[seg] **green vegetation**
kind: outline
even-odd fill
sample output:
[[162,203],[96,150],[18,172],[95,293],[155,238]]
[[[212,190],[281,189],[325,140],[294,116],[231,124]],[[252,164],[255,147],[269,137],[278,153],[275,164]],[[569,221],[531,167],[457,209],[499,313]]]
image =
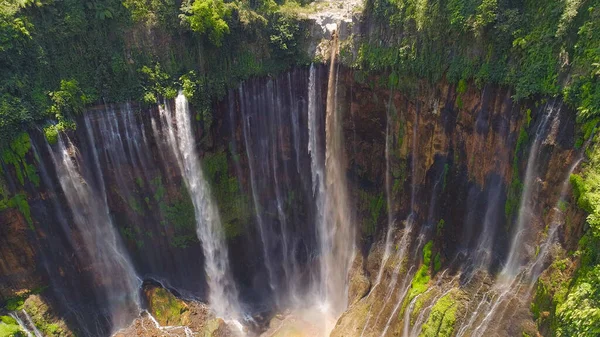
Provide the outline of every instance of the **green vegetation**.
[[16,296],[7,298],[4,301],[4,303],[1,303],[0,309],[3,309],[7,311],[14,311],[23,310],[25,302],[31,295],[36,295],[41,293],[48,287],[41,287],[30,290],[26,291]]
[[436,234],[437,236],[441,236],[443,232],[443,230],[445,226],[445,221],[444,219],[440,219],[436,227]]
[[[571,175],[571,181],[573,188],[573,196],[578,206],[588,213],[587,221],[587,229],[579,243],[579,249],[576,254],[579,258],[579,267],[570,281],[563,283],[561,288],[554,293],[555,317],[555,331],[558,336],[597,336],[600,332],[600,214],[600,147],[596,143],[589,153],[589,162],[584,166],[582,175]],[[558,270],[565,269],[557,266]]]
[[231,4],[226,4],[221,0],[196,0],[192,3],[184,4],[182,10],[184,14],[181,15],[182,21],[190,26],[191,30],[200,35],[207,35],[210,41],[216,46],[221,46],[225,34],[230,34],[229,27],[226,20],[230,19],[232,12]]
[[168,204],[160,202],[159,206],[164,216],[163,225],[171,228],[174,233],[170,243],[173,247],[182,248],[186,248],[191,244],[198,242],[196,231],[196,219],[194,206],[190,196],[186,188],[182,185],[180,196]]
[[126,200],[122,197],[123,202],[127,204],[132,214],[132,223],[121,224],[120,232],[124,239],[142,249],[149,240],[153,240],[155,235],[152,231],[144,230],[143,220],[147,217],[159,217],[163,228],[160,235],[169,237],[169,244],[173,247],[184,249],[197,242],[195,208],[186,187],[182,185],[177,193],[168,194],[160,175],[146,183],[139,176],[135,181],[137,188],[134,193]]
[[525,112],[525,116],[524,121],[520,128],[513,156],[512,171],[512,177],[507,194],[507,199],[505,205],[505,214],[509,223],[518,209],[520,203],[521,195],[524,186],[520,178],[519,165],[519,159],[523,152],[525,146],[529,140],[529,136],[526,130],[529,128],[531,121],[531,110],[527,109]]
[[438,272],[441,268],[442,264],[441,263],[441,256],[439,252],[435,255],[434,262],[434,266],[433,264],[434,270],[434,272]]
[[52,308],[39,296],[29,296],[25,302],[24,309],[29,315],[32,321],[35,325],[42,333],[45,337],[59,337],[72,336],[72,334],[63,320],[53,315]]
[[39,186],[39,178],[35,166],[27,163],[26,156],[31,148],[31,141],[29,135],[24,132],[15,137],[9,146],[2,151],[2,161],[7,165],[13,166],[17,178],[22,187],[25,183],[25,178],[28,178],[36,187]]
[[[21,329],[19,325],[11,317],[7,316],[1,316],[0,327],[0,336],[5,337],[25,337],[26,335]],[[10,321],[4,319],[7,318],[12,319],[12,322],[8,322]]]
[[413,0],[404,1],[390,0],[369,0],[365,9],[371,24],[368,36],[359,43],[358,55],[354,65],[361,70],[368,72],[384,72],[394,71],[401,74],[400,88],[407,92],[415,92],[422,78],[434,84],[443,78],[458,85],[457,106],[462,107],[461,95],[466,91],[466,84],[469,80],[480,87],[488,82],[513,87],[516,99],[562,94],[570,105],[578,109],[579,118],[583,121],[600,115],[600,4],[598,0],[586,1],[551,1],[541,6],[537,1],[513,2],[490,0],[450,0],[445,2]]
[[229,172],[228,160],[226,152],[222,150],[215,153],[206,155],[203,159],[203,169],[207,179],[211,186],[211,191],[218,205],[222,223],[225,233],[226,238],[231,239],[241,235],[245,230],[244,224],[248,222],[251,216],[251,212],[249,200],[241,188],[237,178]]
[[423,263],[417,271],[413,278],[411,284],[410,289],[404,303],[405,303],[404,307],[409,303],[417,296],[426,292],[429,286],[430,276],[429,270],[431,262],[432,250],[433,245],[433,241],[428,241],[423,248]]
[[183,318],[181,315],[188,311],[186,304],[182,301],[178,299],[167,290],[163,288],[154,288],[145,292],[149,300],[150,311],[159,323],[164,326],[180,325]]
[[27,200],[27,196],[23,193],[17,193],[13,197],[0,200],[0,211],[9,208],[14,208],[18,209],[25,219],[29,226],[32,230],[34,229],[33,224],[33,220],[32,218],[29,204]]
[[[52,119],[54,127],[46,125],[46,134],[50,142],[56,141],[57,132],[72,125],[72,118],[93,102],[119,102],[130,100],[155,103],[162,97],[172,97],[183,84],[196,87],[198,93],[189,101],[199,109],[208,107],[200,104],[223,96],[227,88],[250,76],[272,74],[295,64],[310,61],[301,48],[306,37],[300,27],[305,24],[294,11],[281,11],[276,2],[263,0],[191,0],[187,1],[163,0],[98,0],[91,2],[77,0],[53,1],[5,0],[0,7],[0,62],[3,72],[0,82],[0,152],[25,129]],[[191,73],[196,74],[186,79],[181,77]]]
[[16,325],[17,323],[17,321],[13,318],[10,316],[0,316],[0,322],[2,322],[8,325]]
[[597,336],[600,332],[600,212],[600,146],[596,144],[588,151],[589,161],[583,166],[581,174],[574,174],[570,178],[573,189],[573,197],[576,204],[588,214],[584,233],[579,242],[579,247],[572,257],[554,262],[543,277],[538,282],[535,299],[532,305],[532,311],[539,325],[547,327],[553,331],[556,336]]
[[455,298],[455,292],[454,290],[439,299],[435,304],[431,310],[429,317],[423,326],[419,337],[448,337],[452,336],[455,328],[457,305]]
[[363,223],[361,227],[362,232],[364,236],[372,236],[375,232],[386,203],[383,193],[381,193],[378,195],[373,195],[370,193],[363,190],[359,190],[359,194],[360,202],[358,207],[360,212],[368,214],[364,218]]
[[126,226],[128,227],[120,228],[121,235],[127,240],[135,244],[139,250],[140,249],[143,248],[145,244],[143,238],[143,233],[140,227],[136,226]]
[[[8,167],[12,167],[21,186],[24,186],[26,181],[25,178],[35,186],[39,187],[40,179],[34,165],[28,163],[27,156],[31,148],[31,141],[28,134],[23,132],[13,139],[9,146],[2,149],[0,161]],[[3,187],[0,180],[0,211],[10,208],[16,208],[23,216],[31,229],[33,230],[33,221],[27,197],[24,192],[19,192],[12,195]],[[2,166],[0,166],[0,174],[9,174],[6,172],[2,172]]]
[[21,295],[23,296],[18,296],[9,298],[5,301],[4,306],[4,308],[8,311],[17,311],[23,309],[23,306],[26,299],[28,295]]

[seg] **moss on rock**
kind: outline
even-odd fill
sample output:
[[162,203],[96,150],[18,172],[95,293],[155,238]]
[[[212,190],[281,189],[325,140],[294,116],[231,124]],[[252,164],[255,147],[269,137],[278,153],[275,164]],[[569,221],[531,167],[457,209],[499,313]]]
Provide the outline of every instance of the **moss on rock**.
[[45,337],[70,337],[75,335],[71,332],[66,323],[54,313],[49,304],[45,302],[41,296],[35,294],[28,297],[23,304],[23,308],[29,315],[36,328],[42,332]]
[[243,224],[247,223],[251,215],[249,204],[249,200],[245,194],[241,189],[237,178],[230,174],[229,170],[227,154],[223,149],[212,154],[205,155],[203,159],[203,168],[207,179],[211,186],[211,191],[218,204],[224,231],[226,238],[231,239],[239,236],[245,231]]
[[189,323],[189,313],[187,304],[181,300],[177,298],[166,289],[158,287],[148,287],[144,290],[149,303],[149,310],[153,317],[158,321],[161,326],[174,326],[185,325]]
[[455,327],[456,315],[458,304],[455,298],[456,291],[454,290],[439,299],[435,304],[432,309],[427,322],[423,325],[421,333],[418,337],[449,337],[453,335]]
[[26,336],[26,335],[17,323],[12,317],[8,316],[0,316],[0,337],[22,337]]

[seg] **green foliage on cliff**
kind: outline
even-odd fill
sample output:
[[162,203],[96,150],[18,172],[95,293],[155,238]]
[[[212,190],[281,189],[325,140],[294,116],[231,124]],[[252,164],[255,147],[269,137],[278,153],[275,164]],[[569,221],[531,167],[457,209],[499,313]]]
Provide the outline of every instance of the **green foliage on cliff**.
[[[79,0],[51,1],[27,1],[5,0],[0,7],[0,63],[3,75],[0,79],[0,151],[24,129],[51,119],[60,126],[92,102],[121,102],[125,100],[135,100],[155,103],[161,97],[173,96],[181,85],[180,77],[194,71],[209,102],[222,96],[227,88],[252,75],[269,74],[307,60],[300,47],[305,37],[299,27],[303,23],[294,12],[282,13],[274,2],[239,0],[191,0],[183,3],[173,0],[97,0],[92,2]],[[49,126],[46,133],[50,141],[55,140],[58,129]]]
[[359,190],[360,203],[358,207],[360,212],[367,214],[364,218],[361,228],[363,235],[369,236],[374,234],[385,206],[385,199],[383,193],[373,195],[373,194],[363,190]]
[[39,331],[46,337],[65,337],[74,335],[62,319],[55,314],[56,313],[51,306],[49,302],[45,301],[42,296],[29,296],[25,302],[23,308],[28,314],[32,322]]
[[31,148],[31,143],[29,135],[27,133],[23,132],[12,141],[9,146],[3,150],[1,159],[5,164],[13,166],[18,180],[23,187],[26,177],[37,187],[39,184],[39,178],[35,166],[27,163],[26,156]]
[[0,210],[3,210],[3,204],[7,208],[15,208],[19,210],[19,211],[24,217],[30,228],[33,230],[33,220],[31,216],[30,206],[27,200],[27,196],[23,193],[18,193],[8,199],[0,200]]
[[245,230],[244,226],[250,218],[251,214],[249,200],[240,187],[238,179],[229,172],[228,159],[227,155],[225,151],[219,151],[212,154],[208,154],[202,159],[204,172],[211,187],[211,191],[219,207],[220,216],[226,238],[231,239],[241,235]]
[[[573,255],[578,261],[577,269],[573,270],[566,268],[571,264],[570,260],[563,260],[555,261],[548,271],[547,276],[539,281],[535,300],[532,309],[534,315],[541,323],[549,326],[556,336],[581,336],[586,337],[597,336],[600,332],[600,168],[600,146],[596,143],[588,152],[589,160],[584,166],[580,175],[574,174],[570,179],[573,189],[573,197],[579,207],[588,213],[584,234],[579,243],[578,251]],[[540,311],[548,311],[547,318]]]
[[[24,186],[26,177],[34,186],[38,187],[40,181],[35,166],[28,163],[26,157],[31,148],[31,142],[28,133],[21,133],[2,151],[0,159],[7,167],[12,167],[21,186]],[[2,181],[0,181],[0,211],[10,208],[16,208],[23,216],[31,229],[33,229],[33,221],[30,209],[26,194],[22,192],[18,192],[11,195],[2,185]],[[0,173],[2,173],[2,166],[0,166]]]
[[441,260],[441,256],[439,252],[435,255],[434,262],[434,263],[433,267],[435,272],[437,272],[441,270],[442,263]]
[[164,218],[163,225],[170,227],[173,232],[170,244],[174,247],[181,248],[185,248],[194,243],[198,242],[196,231],[196,224],[197,224],[194,205],[186,188],[182,186],[180,195],[174,200],[169,203],[166,203],[162,201],[159,202],[159,206]]
[[489,0],[463,0],[435,1],[409,0],[405,1],[389,0],[368,0],[365,9],[369,34],[360,44],[356,66],[367,71],[395,70],[402,79],[401,86],[406,90],[416,89],[417,79],[426,79],[434,83],[443,78],[460,85],[461,81],[472,80],[480,87],[489,82],[514,87],[514,97],[518,99],[540,95],[564,95],[572,106],[577,107],[581,120],[600,115],[600,4],[599,0],[585,1],[552,1],[542,4],[531,0],[520,2]]
[[410,286],[410,290],[405,300],[403,307],[404,308],[417,296],[426,292],[429,286],[430,276],[429,272],[431,261],[433,241],[428,241],[423,248],[423,263],[417,271],[413,278]]
[[190,26],[191,30],[201,35],[206,34],[211,42],[216,46],[221,46],[225,34],[229,34],[230,30],[226,20],[230,18],[232,10],[230,6],[225,4],[222,0],[196,0],[191,3],[185,3],[182,7],[182,21]]
[[1,316],[0,325],[0,336],[5,337],[24,337],[27,335],[21,329],[17,322],[9,316]]
[[527,109],[525,112],[525,117],[523,123],[520,127],[513,155],[512,170],[512,177],[507,194],[507,199],[505,205],[505,214],[509,222],[511,221],[512,217],[518,209],[521,199],[521,194],[524,187],[519,174],[519,167],[520,157],[522,156],[524,148],[530,138],[526,130],[529,128],[532,117],[531,116],[531,110]]
[[165,326],[178,325],[182,325],[182,314],[188,310],[188,309],[185,303],[177,298],[164,288],[156,288],[146,292],[148,299],[151,313],[161,325]]
[[426,323],[424,323],[419,337],[448,337],[452,336],[455,328],[456,317],[456,313],[458,306],[454,298],[456,293],[450,292],[437,301],[432,308]]

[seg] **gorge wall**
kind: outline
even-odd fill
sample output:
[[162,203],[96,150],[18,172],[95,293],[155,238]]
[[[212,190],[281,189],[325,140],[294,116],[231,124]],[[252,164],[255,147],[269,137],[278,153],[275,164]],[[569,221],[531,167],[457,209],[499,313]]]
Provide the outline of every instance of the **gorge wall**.
[[[491,333],[502,336],[538,333],[528,306],[535,280],[547,265],[557,243],[571,250],[582,230],[582,213],[569,205],[569,168],[577,163],[581,150],[574,150],[574,114],[557,98],[538,104],[512,101],[510,89],[496,86],[420,85],[416,96],[389,88],[377,75],[358,81],[355,71],[339,66],[314,65],[295,69],[272,78],[253,78],[230,90],[223,100],[214,104],[211,124],[194,111],[188,111],[192,150],[198,153],[210,194],[219,212],[234,287],[240,292],[235,296],[253,334],[269,328],[269,320],[278,313],[312,307],[322,301],[322,258],[328,254],[321,242],[318,224],[323,205],[319,196],[325,163],[327,102],[335,98],[334,110],[341,116],[343,155],[349,202],[349,220],[356,234],[354,259],[342,295],[348,294],[348,307],[333,331],[333,336],[418,335],[432,329],[447,329],[452,336]],[[50,314],[62,317],[72,332],[92,336],[106,335],[126,326],[147,303],[141,298],[141,281],[159,283],[184,300],[210,301],[206,249],[196,233],[199,207],[189,180],[184,180],[178,162],[191,153],[173,149],[172,136],[182,137],[177,103],[168,99],[155,108],[142,109],[133,104],[96,106],[77,119],[77,130],[60,135],[57,144],[48,144],[41,131],[33,130],[22,161],[35,166],[40,182],[28,174],[21,184],[18,177],[23,166],[12,167],[3,162],[7,190],[26,194],[31,220],[13,209],[2,211],[0,294],[4,302],[34,292],[51,306]],[[318,332],[330,330],[340,312],[324,323],[314,323]],[[333,94],[328,86],[334,79]]]

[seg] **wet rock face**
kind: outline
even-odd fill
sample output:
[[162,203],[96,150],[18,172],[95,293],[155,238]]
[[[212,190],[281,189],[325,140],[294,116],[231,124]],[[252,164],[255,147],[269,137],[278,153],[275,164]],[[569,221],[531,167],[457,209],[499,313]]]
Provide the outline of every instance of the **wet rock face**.
[[[512,101],[510,91],[500,87],[487,86],[479,90],[470,85],[464,93],[458,93],[453,85],[422,86],[417,94],[409,96],[378,85],[380,78],[372,77],[357,84],[353,71],[344,74],[343,88],[339,88],[342,104],[346,105],[344,128],[351,181],[356,201],[360,201],[361,190],[373,193],[384,191],[386,164],[385,154],[387,115],[390,115],[389,156],[392,191],[393,219],[400,221],[406,218],[410,210],[412,180],[416,183],[414,204],[418,218],[423,224],[445,222],[444,233],[450,235],[445,245],[455,251],[461,239],[468,239],[465,235],[478,235],[477,222],[482,222],[485,209],[472,213],[474,228],[470,228],[466,217],[478,201],[481,209],[488,206],[492,188],[501,190],[497,202],[504,205],[511,181],[524,173],[529,143],[533,138],[538,121],[545,112],[543,107],[530,106],[527,102],[519,103]],[[544,183],[536,197],[541,199],[538,209],[552,208],[564,178],[564,163],[572,161],[576,153],[572,151],[568,140],[574,129],[573,115],[565,106],[560,118],[556,119],[543,148],[544,156],[540,161],[540,178]],[[521,143],[519,153],[515,151],[521,129],[529,136],[529,142]],[[506,218],[502,208],[497,223],[503,225],[513,218]],[[380,215],[377,229],[385,227],[386,217]],[[526,127],[524,119],[528,109],[532,120]],[[456,254],[448,251],[449,256]]]
[[119,331],[114,335],[117,337],[138,337],[171,336],[186,337],[192,335],[196,335],[208,337],[230,337],[239,336],[237,328],[234,325],[228,324],[221,319],[215,317],[207,305],[196,301],[189,301],[178,298],[168,290],[160,286],[148,284],[143,287],[145,300],[148,304],[148,311],[145,312],[128,327]]
[[[340,67],[336,98],[343,122],[347,175],[359,246],[349,277],[349,309],[338,322],[333,336],[360,335],[371,313],[382,313],[372,333],[381,332],[395,307],[384,304],[388,289],[375,284],[380,269],[382,286],[393,283],[395,268],[399,275],[413,275],[419,267],[423,245],[433,239],[432,261],[437,256],[443,269],[452,268],[443,276],[434,273],[429,284],[459,282],[451,278],[466,264],[472,263],[487,217],[493,217],[490,227],[494,234],[489,269],[497,270],[506,257],[515,215],[504,212],[515,176],[524,174],[530,138],[515,152],[521,129],[531,136],[544,111],[530,104],[513,102],[508,89],[488,86],[480,90],[471,85],[462,94],[452,85],[423,86],[412,96],[380,85],[384,76],[357,81],[353,71]],[[272,295],[267,280],[261,238],[252,202],[252,182],[242,122],[250,121],[249,142],[259,174],[255,172],[259,203],[265,225],[272,229],[268,234],[270,256],[281,267],[283,252],[298,264],[297,288],[305,287],[318,264],[313,260],[316,244],[309,155],[307,147],[307,117],[301,113],[307,106],[308,69],[296,69],[275,79],[253,79],[244,84],[245,102],[234,88],[223,102],[215,103],[213,128],[204,131],[202,123],[196,123],[195,133],[198,150],[215,185],[216,197],[225,211],[222,219],[226,226],[231,265],[244,300],[261,308],[273,305],[265,300]],[[120,107],[115,108],[113,129],[140,142],[137,146],[123,137],[123,152],[101,152],[100,166],[106,178],[108,203],[120,235],[141,277],[161,279],[168,286],[202,299],[205,295],[202,251],[189,218],[190,210],[178,170],[168,148],[161,144],[161,127],[156,134],[152,121],[158,110],[128,112]],[[37,227],[33,232],[16,209],[0,212],[0,298],[45,285],[71,302],[94,308],[96,299],[84,290],[98,282],[85,261],[74,258],[82,249],[78,234],[63,226],[52,202],[63,205],[64,196],[54,190],[58,185],[42,140],[37,138],[41,158],[53,183],[30,193]],[[564,165],[576,156],[572,150],[573,116],[565,107],[541,148],[535,191],[530,250],[534,252],[549,216],[544,210],[553,208],[564,178]],[[148,307],[159,326],[147,315],[122,332],[124,336],[151,336],[164,334],[160,327],[185,325],[200,331],[220,331],[224,323],[214,320],[203,305],[179,300],[161,288],[145,288]],[[111,135],[105,106],[87,116],[96,136],[95,143],[89,143],[83,119],[77,131],[69,135],[86,158],[94,147],[102,151],[118,138]],[[407,259],[389,258],[381,268],[388,222],[394,224],[392,253],[398,252],[411,212],[415,226],[408,235]],[[559,234],[562,241],[574,246],[581,232],[582,215],[573,211],[571,223]],[[458,305],[457,322],[462,319],[471,287],[451,295]],[[327,67],[318,67],[317,93],[322,106],[327,86]],[[431,306],[449,289],[437,288],[412,305]],[[75,326],[99,320],[89,309],[82,321],[73,316],[66,321]],[[402,319],[391,321],[389,331],[402,331]],[[529,322],[526,309],[514,308],[522,322]],[[281,268],[274,273],[281,277],[280,290],[289,285],[282,275],[287,271]],[[242,111],[243,103],[262,101],[263,105]],[[286,224],[291,239],[284,243],[280,229]],[[486,282],[478,279],[472,286],[490,287]],[[528,127],[524,121],[528,108],[532,119]],[[260,312],[268,322],[273,312]],[[70,220],[68,210],[63,210],[67,225]],[[391,193],[387,207],[386,182]],[[180,328],[173,334],[185,335],[185,328]],[[277,152],[263,151],[271,146],[277,147]],[[287,216],[278,216],[279,206]],[[277,193],[283,201],[277,206]],[[411,303],[401,303],[400,310]],[[68,311],[57,304],[58,311]]]
[[0,301],[16,296],[16,295],[41,286],[43,283],[42,275],[37,264],[36,251],[35,247],[30,244],[30,228],[20,212],[15,209],[9,209],[4,211],[0,212]]
[[[526,102],[512,102],[510,90],[499,87],[487,86],[479,90],[470,85],[465,92],[459,93],[452,85],[422,86],[414,96],[392,91],[378,83],[387,83],[386,78],[371,77],[357,84],[351,71],[345,77],[342,102],[347,105],[344,129],[350,165],[350,184],[357,203],[365,200],[364,193],[375,195],[389,184],[391,192],[389,214],[384,210],[377,218],[375,229],[362,231],[363,253],[367,263],[363,272],[368,275],[372,287],[368,295],[353,304],[340,319],[331,336],[379,336],[382,332],[404,334],[417,326],[422,331],[435,326],[456,326],[455,335],[461,327],[466,335],[485,325],[489,332],[499,336],[511,336],[525,331],[535,336],[535,327],[526,301],[511,300],[501,304],[499,311],[513,313],[499,317],[495,323],[482,322],[480,318],[470,323],[473,313],[465,308],[477,305],[485,295],[508,293],[525,299],[532,295],[526,291],[506,290],[497,285],[492,286],[492,279],[473,278],[472,272],[479,268],[498,274],[508,254],[518,215],[519,201],[530,148],[535,139],[537,130],[550,110],[549,103],[538,108]],[[544,229],[552,220],[547,210],[555,207],[568,170],[568,163],[573,162],[577,154],[570,146],[574,127],[574,114],[564,107],[546,129],[535,169],[535,179],[530,185],[532,192],[527,211],[531,214],[523,238],[523,260],[536,258],[536,247],[545,240]],[[392,235],[391,255],[381,269],[387,227],[390,223],[397,228],[407,230],[408,220],[414,221],[411,238],[401,261],[392,259],[403,246],[399,233]],[[434,241],[433,255],[440,262],[426,266],[431,279],[425,283],[425,293],[419,293],[415,280],[420,261],[418,252],[429,239]],[[445,304],[456,308],[452,320],[437,319],[429,322],[430,312]],[[360,212],[359,221],[368,222],[373,213],[368,210]],[[426,308],[426,316],[420,318],[415,308]],[[374,285],[382,269],[381,287]],[[562,226],[559,231],[573,232],[573,228]],[[516,202],[516,211],[504,206]],[[391,178],[389,182],[384,178],[387,169]],[[354,268],[350,280],[359,275]],[[516,197],[510,193],[517,185]],[[452,276],[460,276],[460,283]]]

